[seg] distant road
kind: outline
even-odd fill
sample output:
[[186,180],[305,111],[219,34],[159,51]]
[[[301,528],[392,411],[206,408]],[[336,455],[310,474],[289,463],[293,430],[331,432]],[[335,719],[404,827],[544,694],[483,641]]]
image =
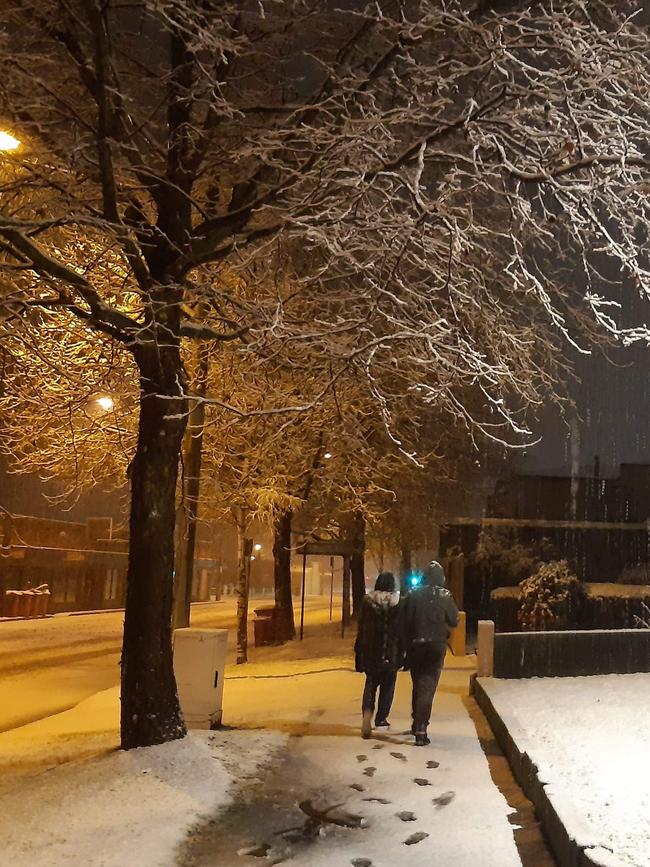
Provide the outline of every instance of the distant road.
[[[123,622],[123,611],[86,614],[63,614],[44,619],[0,622],[0,675],[19,673],[118,652],[121,646]],[[234,629],[236,625],[236,599],[229,597],[221,602],[196,604],[192,606],[191,621],[192,626]],[[306,610],[311,612],[329,607],[329,600],[324,597],[311,597],[306,600]],[[267,597],[250,599],[250,619],[253,619],[253,610],[264,603],[272,605],[273,601]]]
[[[0,733],[69,709],[91,695],[118,684],[123,612],[108,612],[80,615],[58,615],[42,620],[0,621]],[[191,622],[193,626],[231,629],[229,645],[233,643],[236,620],[236,600],[230,598],[221,602],[192,605]],[[306,609],[312,617],[329,609],[329,597],[313,597],[306,600]],[[269,597],[251,599],[250,611],[264,603],[273,604]]]

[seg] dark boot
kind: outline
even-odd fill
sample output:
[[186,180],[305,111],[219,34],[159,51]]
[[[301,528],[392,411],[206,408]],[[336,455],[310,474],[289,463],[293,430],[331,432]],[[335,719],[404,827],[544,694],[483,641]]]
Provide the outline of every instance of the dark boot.
[[430,744],[430,739],[428,738],[426,730],[420,730],[415,733],[415,746],[426,746]]

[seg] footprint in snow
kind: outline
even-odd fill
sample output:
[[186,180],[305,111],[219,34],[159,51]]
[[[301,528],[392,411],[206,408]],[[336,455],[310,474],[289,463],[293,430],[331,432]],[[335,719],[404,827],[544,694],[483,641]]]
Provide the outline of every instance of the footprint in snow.
[[404,845],[410,846],[418,843],[427,838],[429,834],[425,832],[416,832],[410,836],[404,841]]
[[455,797],[455,791],[448,791],[437,797],[432,800],[432,803],[439,809],[451,803]]
[[365,788],[362,784],[358,783],[352,783],[354,784],[350,784],[350,788],[355,790],[359,792],[361,792],[365,791]]
[[390,754],[391,756],[404,762],[408,761],[407,760],[406,756],[404,754],[397,752],[391,752]]
[[381,797],[367,797],[362,800],[368,802],[373,802],[378,803],[383,805],[387,805],[391,803],[391,801],[385,798]]
[[419,786],[430,786],[432,785],[429,780],[422,778],[414,778],[414,783],[415,783]]
[[402,811],[395,814],[399,819],[404,822],[411,822],[417,820],[417,816],[413,812],[407,811]]
[[263,843],[259,845],[245,850],[241,850],[238,854],[261,858],[265,858],[272,846],[268,843]]
[[367,756],[362,754],[361,755],[357,755],[356,758],[359,763],[363,763],[363,762],[367,761]]
[[377,769],[374,767],[368,767],[364,769],[363,773],[365,776],[372,777],[375,773]]
[[384,748],[384,744],[378,743],[380,744],[376,744],[371,748],[374,750],[379,750]]
[[429,760],[428,762],[427,760],[427,768],[432,769],[438,768],[440,764],[438,761],[433,760]]
[[351,863],[352,867],[373,867],[372,862],[369,858],[356,858],[352,859],[350,863]]

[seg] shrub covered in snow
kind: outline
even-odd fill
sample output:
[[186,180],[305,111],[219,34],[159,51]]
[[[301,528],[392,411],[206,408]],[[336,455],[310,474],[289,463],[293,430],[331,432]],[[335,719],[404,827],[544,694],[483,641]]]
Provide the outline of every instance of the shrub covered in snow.
[[482,529],[472,559],[484,572],[495,576],[507,583],[514,585],[533,572],[540,561],[552,559],[554,549],[549,539],[545,538],[530,541],[523,543],[520,539],[517,528],[499,526]]
[[569,628],[577,624],[579,605],[584,593],[582,584],[570,570],[566,560],[560,560],[540,564],[535,573],[520,583],[520,603],[518,613],[518,620],[521,627],[526,630],[540,630]]

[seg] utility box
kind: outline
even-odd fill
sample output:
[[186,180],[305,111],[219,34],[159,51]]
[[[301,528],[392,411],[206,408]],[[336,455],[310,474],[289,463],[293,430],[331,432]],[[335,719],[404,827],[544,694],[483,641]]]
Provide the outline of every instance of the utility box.
[[221,629],[209,629],[181,628],[174,631],[174,669],[181,708],[187,727],[191,729],[206,729],[219,727],[222,720],[222,705],[228,631]]

